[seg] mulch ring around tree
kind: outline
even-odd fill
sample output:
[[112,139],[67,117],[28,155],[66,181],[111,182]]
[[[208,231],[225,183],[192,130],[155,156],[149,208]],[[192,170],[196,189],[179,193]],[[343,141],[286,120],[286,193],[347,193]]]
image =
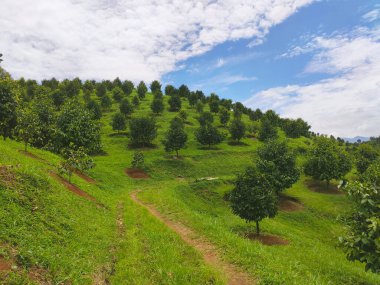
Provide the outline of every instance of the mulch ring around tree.
[[293,197],[288,196],[284,195],[280,195],[279,198],[279,210],[283,211],[288,212],[300,211],[304,209],[304,207],[299,201],[299,200]]
[[92,196],[85,192],[75,185],[69,182],[65,179],[59,175],[53,172],[50,172],[50,176],[52,177],[61,183],[67,189],[71,192],[88,200],[93,202],[97,202],[97,200]]
[[307,180],[306,179],[305,184],[311,191],[324,194],[335,195],[344,195],[344,192],[340,190],[339,189],[338,187],[332,184],[330,184],[327,186],[325,182],[322,182],[314,180]]
[[151,177],[142,169],[132,168],[127,168],[126,170],[125,168],[125,173],[130,177],[136,179],[147,179]]
[[250,232],[244,234],[244,237],[251,240],[255,240],[261,242],[262,244],[270,246],[275,245],[288,245],[289,243],[289,241],[277,236],[266,234],[262,234],[258,235],[255,233]]

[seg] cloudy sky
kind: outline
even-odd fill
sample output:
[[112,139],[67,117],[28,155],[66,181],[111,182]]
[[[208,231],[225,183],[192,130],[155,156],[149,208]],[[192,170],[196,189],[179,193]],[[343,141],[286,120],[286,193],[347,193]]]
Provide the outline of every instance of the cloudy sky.
[[314,131],[346,137],[380,135],[380,7],[378,0],[223,0],[153,1],[145,0],[2,0],[0,22],[0,50],[4,55],[3,65],[15,78],[22,77],[38,79],[54,77],[61,79],[79,76],[83,79],[112,79],[118,77],[135,81],[160,79],[164,84],[186,84],[192,89],[201,89],[206,93],[215,92],[221,96],[243,102],[251,108],[274,109],[285,117],[302,117],[311,123]]

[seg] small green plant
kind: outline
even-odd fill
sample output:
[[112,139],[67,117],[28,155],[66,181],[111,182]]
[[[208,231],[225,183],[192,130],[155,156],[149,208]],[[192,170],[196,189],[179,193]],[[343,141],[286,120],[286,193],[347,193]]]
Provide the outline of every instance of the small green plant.
[[71,184],[71,181],[72,173],[76,171],[77,170],[82,172],[90,169],[94,167],[95,165],[92,158],[85,153],[84,148],[80,147],[80,148],[76,150],[72,149],[67,149],[62,152],[62,154],[64,158],[65,159],[59,163],[58,170],[60,174],[63,174],[68,176],[69,183],[70,182]]
[[133,154],[132,164],[132,168],[143,169],[145,167],[144,158],[144,154],[142,152],[138,151]]

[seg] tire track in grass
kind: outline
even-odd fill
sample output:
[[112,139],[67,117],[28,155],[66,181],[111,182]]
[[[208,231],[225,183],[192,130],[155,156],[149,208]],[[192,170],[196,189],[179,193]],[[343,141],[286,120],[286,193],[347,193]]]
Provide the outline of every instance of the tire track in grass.
[[179,222],[173,221],[164,216],[151,205],[146,204],[137,197],[138,191],[133,191],[130,195],[131,199],[137,204],[147,209],[150,213],[152,215],[162,222],[169,228],[175,232],[189,245],[196,249],[203,257],[206,263],[222,271],[226,276],[229,285],[247,285],[256,284],[256,280],[252,279],[248,274],[236,266],[223,259],[219,252],[217,247],[203,238],[197,236],[193,230]]
[[110,279],[115,273],[116,269],[118,244],[120,240],[124,238],[125,233],[124,216],[123,211],[124,213],[124,205],[121,201],[117,204],[116,225],[116,240],[111,246],[109,250],[111,254],[111,261],[101,267],[98,273],[94,276],[93,280],[92,285],[110,285],[111,283]]

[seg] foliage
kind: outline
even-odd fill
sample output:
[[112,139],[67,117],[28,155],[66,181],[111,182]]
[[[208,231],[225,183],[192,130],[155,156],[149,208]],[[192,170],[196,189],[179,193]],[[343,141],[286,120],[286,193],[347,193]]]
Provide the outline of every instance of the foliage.
[[311,176],[315,179],[326,181],[327,185],[333,179],[339,179],[343,178],[345,174],[349,172],[351,168],[351,162],[349,157],[345,150],[339,147],[334,140],[322,136],[316,138],[313,146],[309,154],[306,162],[304,167],[304,171],[306,175]]
[[244,123],[241,119],[234,119],[231,123],[229,129],[232,140],[235,140],[239,142],[244,136],[245,135],[246,127]]
[[129,125],[130,129],[130,131],[131,143],[136,146],[146,146],[150,145],[157,135],[157,128],[155,120],[152,118],[132,118]]
[[155,94],[156,92],[161,91],[161,83],[159,81],[155,80],[151,83],[150,88],[152,93]]
[[133,167],[131,168],[143,169],[145,166],[144,158],[144,154],[142,152],[138,151],[136,152],[134,152],[131,165]]
[[112,105],[112,101],[110,97],[107,95],[103,95],[105,96],[102,96],[100,100],[101,100],[101,106],[103,109],[104,110],[108,110],[110,109]]
[[188,98],[190,94],[190,90],[189,89],[186,85],[182,84],[179,88],[178,91],[178,95],[181,97]]
[[146,98],[145,97],[146,93],[148,89],[147,88],[144,82],[142,81],[141,80],[137,88],[137,92],[140,99]]
[[302,136],[307,137],[309,136],[310,125],[305,121],[300,118],[299,118],[295,120],[293,119],[283,119],[281,125],[282,128],[287,136],[288,137],[293,138],[297,138]]
[[230,119],[230,112],[225,108],[221,108],[219,111],[219,115],[220,123],[224,126],[226,126],[228,122]]
[[245,172],[238,175],[236,180],[234,189],[230,192],[230,200],[232,212],[248,222],[256,221],[256,233],[260,235],[259,222],[267,217],[272,218],[277,214],[277,198],[270,183],[267,181],[266,176],[262,174],[254,167],[248,167]]
[[101,98],[102,97],[106,95],[107,91],[107,90],[106,86],[104,82],[100,83],[99,82],[96,86],[96,95]]
[[196,104],[196,110],[198,113],[202,113],[204,108],[204,104],[200,101],[198,100]]
[[120,112],[126,116],[129,116],[133,111],[133,107],[129,100],[126,98],[124,98],[121,102],[119,108]]
[[367,143],[363,143],[358,146],[358,147],[355,153],[355,157],[356,159],[355,163],[357,169],[360,174],[364,173],[366,170],[370,165],[372,163],[378,159],[379,157],[379,153],[371,144]]
[[361,180],[362,181],[367,183],[368,184],[378,188],[380,187],[380,161],[378,160],[377,160],[368,167],[364,173],[360,176]]
[[209,103],[209,107],[211,112],[214,113],[218,113],[219,111],[219,101],[214,99],[215,100],[210,100]]
[[122,84],[121,89],[122,87],[122,89],[126,95],[130,95],[132,92],[134,88],[134,86],[133,82],[129,81],[130,80],[125,80]]
[[85,149],[81,147],[77,148],[79,149],[73,149],[69,148],[64,150],[62,153],[64,160],[60,162],[58,169],[61,174],[65,174],[69,177],[69,182],[71,182],[72,173],[76,170],[78,170],[82,172],[84,172],[94,167],[95,165],[92,158],[87,155]]
[[184,110],[181,110],[179,113],[179,118],[185,123],[188,117],[188,113]]
[[153,113],[158,114],[162,113],[164,110],[164,103],[162,98],[157,98],[153,99],[153,100],[151,104],[151,109]]
[[200,125],[203,126],[208,124],[212,124],[214,119],[212,114],[209,112],[202,112],[198,118],[197,119]]
[[210,149],[211,145],[215,145],[220,143],[224,140],[225,136],[223,133],[219,132],[219,130],[215,127],[210,124],[204,124],[206,125],[201,125],[196,131],[195,135],[198,142],[203,145],[207,145]]
[[86,153],[95,153],[101,150],[100,131],[100,125],[92,118],[92,114],[77,102],[75,101],[68,101],[63,107],[57,118],[57,132],[54,143],[54,149],[57,151],[70,147],[74,149],[78,149],[82,146]]
[[169,111],[176,112],[180,110],[182,104],[181,99],[179,95],[172,95],[169,99],[168,101],[169,105]]
[[126,120],[124,115],[119,112],[119,113],[114,114],[112,120],[112,128],[113,130],[118,132],[123,131],[126,129]]
[[263,118],[261,121],[260,129],[258,135],[258,139],[262,141],[267,141],[276,139],[278,136],[277,129],[275,125],[271,122],[271,120]]
[[87,109],[91,111],[93,115],[93,119],[99,120],[100,119],[102,115],[102,111],[100,106],[97,101],[93,100],[90,100],[87,104]]
[[18,123],[16,128],[16,132],[19,138],[20,138],[24,141],[25,151],[27,151],[28,142],[29,143],[31,143],[31,140],[35,139],[36,140],[40,138],[39,120],[38,115],[28,108],[23,108],[19,110],[18,115]]
[[0,78],[0,135],[3,136],[4,140],[8,137],[11,137],[13,129],[15,128],[17,123],[16,108],[17,108],[16,95],[17,93],[15,84],[10,77]]
[[187,140],[187,135],[184,129],[184,126],[181,118],[174,118],[171,122],[170,127],[162,143],[165,147],[165,151],[168,152],[175,151],[176,153],[177,158],[178,156],[178,151],[183,148],[184,148]]
[[285,141],[269,141],[269,142],[260,147],[257,152],[258,153],[257,166],[258,170],[266,177],[268,182],[272,185],[272,189],[278,194],[286,189],[290,188],[300,177],[300,172],[296,165],[296,157],[294,153],[290,151]]
[[132,104],[136,107],[140,104],[140,100],[138,96],[136,96],[138,95],[134,96],[132,100]]
[[173,95],[174,93],[175,95],[175,91],[176,91],[174,86],[169,84],[170,85],[166,85],[165,90],[165,94],[169,96]]
[[[340,241],[347,255],[347,258],[352,261],[356,260],[365,264],[366,271],[369,270],[375,273],[380,273],[380,190],[379,188],[369,184],[362,184],[358,182],[350,183],[344,189],[354,204],[351,214],[344,219],[347,226],[347,232],[345,236],[340,237]],[[380,177],[380,172],[376,174]]]
[[119,87],[114,87],[113,91],[112,89],[112,94],[113,98],[116,102],[120,102],[123,98],[125,93],[124,93],[123,89],[122,89]]

